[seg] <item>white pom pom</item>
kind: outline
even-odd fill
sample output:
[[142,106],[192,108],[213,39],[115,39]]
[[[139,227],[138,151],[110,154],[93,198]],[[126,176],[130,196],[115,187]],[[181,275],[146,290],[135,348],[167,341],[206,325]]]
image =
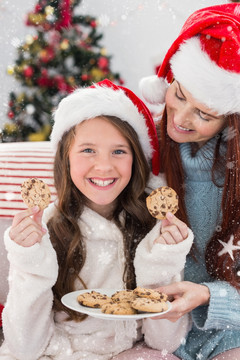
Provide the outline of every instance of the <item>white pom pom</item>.
[[163,104],[165,101],[165,97],[168,86],[168,83],[163,78],[159,78],[156,74],[152,76],[146,77],[141,79],[139,85],[140,90],[145,100],[151,104]]

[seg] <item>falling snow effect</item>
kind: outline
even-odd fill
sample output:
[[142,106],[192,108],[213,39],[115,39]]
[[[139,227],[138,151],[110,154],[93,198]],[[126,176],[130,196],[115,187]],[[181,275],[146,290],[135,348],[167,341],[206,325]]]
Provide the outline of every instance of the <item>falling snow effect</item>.
[[237,134],[237,130],[232,127],[227,127],[227,128],[223,130],[222,134],[223,140],[227,142],[228,141],[234,138],[234,136],[235,138]]
[[225,289],[220,289],[219,292],[219,296],[222,297],[226,297],[227,295],[227,290]]
[[12,46],[16,48],[18,48],[21,44],[21,40],[19,38],[15,37],[11,40],[11,42]]
[[223,231],[222,230],[222,227],[219,225],[216,226],[216,231],[219,232]]
[[110,17],[108,15],[104,14],[103,14],[99,16],[98,21],[99,26],[106,27],[110,24]]
[[235,167],[235,163],[233,161],[231,162],[227,162],[226,167],[229,169],[233,169]]
[[102,251],[98,256],[98,260],[100,264],[105,265],[106,265],[110,264],[112,260],[112,256],[111,253],[110,253],[106,251]]
[[240,15],[240,5],[235,8],[234,12],[237,16]]
[[[102,20],[99,21],[99,25],[103,27],[111,26],[115,26],[117,22],[125,23],[129,20],[131,20],[131,13],[123,11],[116,19],[114,23],[108,15],[103,15]],[[108,258],[109,261],[109,254],[104,253],[102,252],[99,256],[99,261],[105,263],[103,262]],[[162,10],[168,6],[167,1],[163,1],[159,0],[158,2],[159,6],[159,10]],[[20,40],[17,38],[12,38],[12,46],[17,47]],[[226,140],[234,137],[235,135],[233,130],[232,134],[230,130],[230,133],[226,134]],[[227,295],[224,289],[221,289],[218,296],[223,297]],[[228,252],[230,256],[234,254],[234,252],[228,251],[222,243],[223,247],[222,251]],[[226,164],[228,168],[231,169],[234,167],[234,163],[230,162]],[[11,193],[6,194],[6,198],[11,199],[15,195]],[[66,358],[71,356],[71,351],[69,348],[66,352]],[[203,356],[200,352],[196,354],[197,358],[201,360]],[[221,232],[221,226],[217,226],[215,230]],[[237,9],[236,13],[240,14],[240,5]],[[146,360],[146,358],[138,357],[137,360]],[[65,67],[71,67],[70,61]],[[173,19],[176,19],[176,16],[173,12]],[[59,344],[56,348],[56,352],[59,348]],[[169,12],[173,11],[170,7]],[[70,268],[69,271],[71,272],[73,269]],[[240,270],[237,275],[240,276]],[[184,345],[185,340],[184,338],[183,343]],[[83,358],[88,357],[84,355]],[[161,355],[164,355],[163,351]],[[106,256],[106,259],[103,258]],[[231,250],[234,251],[235,249]]]

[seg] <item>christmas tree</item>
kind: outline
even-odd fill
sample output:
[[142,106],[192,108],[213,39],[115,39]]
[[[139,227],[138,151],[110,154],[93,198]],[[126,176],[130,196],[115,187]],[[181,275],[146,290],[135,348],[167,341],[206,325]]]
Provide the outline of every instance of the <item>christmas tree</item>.
[[103,35],[97,32],[97,22],[95,18],[90,16],[74,15],[74,11],[82,0],[39,0],[33,12],[27,14],[26,25],[36,27],[36,35],[27,35],[25,42],[18,47],[18,57],[14,66],[8,66],[8,74],[13,75],[21,84],[23,90],[18,93],[10,92],[8,116],[9,120],[4,126],[2,133],[2,141],[41,141],[48,140],[52,124],[52,112],[62,98],[79,86],[87,86],[107,78],[114,82],[123,83],[118,73],[113,73],[110,69],[110,57],[106,55],[106,51],[100,44]]

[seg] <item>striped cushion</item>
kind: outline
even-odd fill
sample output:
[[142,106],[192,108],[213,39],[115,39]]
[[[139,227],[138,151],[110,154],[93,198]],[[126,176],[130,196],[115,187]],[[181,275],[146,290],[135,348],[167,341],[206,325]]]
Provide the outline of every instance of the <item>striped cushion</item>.
[[0,217],[11,218],[20,210],[27,209],[21,198],[21,184],[28,178],[36,177],[42,180],[48,184],[51,192],[51,200],[54,201],[56,197],[56,192],[53,183],[54,183],[52,170],[53,166],[53,152],[51,148],[50,142],[21,142],[17,143],[1,143],[0,146]]

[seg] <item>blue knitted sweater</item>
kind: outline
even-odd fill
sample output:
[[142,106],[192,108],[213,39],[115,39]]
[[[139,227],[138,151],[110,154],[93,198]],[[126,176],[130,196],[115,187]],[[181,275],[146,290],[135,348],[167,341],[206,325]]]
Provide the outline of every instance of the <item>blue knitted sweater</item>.
[[[236,347],[240,347],[240,295],[237,290],[224,281],[217,281],[210,277],[206,270],[204,254],[207,243],[214,231],[218,229],[221,222],[221,203],[223,188],[215,186],[211,178],[211,171],[213,154],[216,143],[216,138],[213,138],[192,156],[191,148],[191,144],[187,143],[180,144],[180,150],[185,176],[185,201],[191,228],[194,234],[194,243],[197,250],[197,261],[190,255],[188,255],[184,275],[185,280],[205,284],[210,289],[210,302],[208,306],[201,306],[192,311],[192,315],[195,335],[191,334],[185,345],[181,346],[181,351],[177,351],[176,355],[181,356],[185,359],[195,359],[197,349],[203,349],[203,345],[200,341],[205,341],[215,334],[219,333],[219,330],[233,330],[229,339],[236,338],[234,341],[217,341],[209,347],[209,354],[206,353],[202,358],[211,358],[210,354],[214,354]],[[193,351],[193,338],[195,343],[199,343],[197,347]],[[222,342],[220,347],[217,342]],[[223,182],[223,179],[219,178],[218,180]],[[187,357],[192,353],[192,357]],[[215,351],[212,350],[216,347]]]

